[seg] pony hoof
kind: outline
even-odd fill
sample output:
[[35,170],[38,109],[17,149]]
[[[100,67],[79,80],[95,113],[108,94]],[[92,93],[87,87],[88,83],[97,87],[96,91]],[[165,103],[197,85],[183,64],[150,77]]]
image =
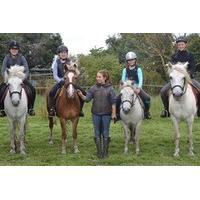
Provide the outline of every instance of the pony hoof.
[[22,155],[26,155],[26,153],[23,149],[23,151],[20,151],[21,156]]
[[16,154],[16,151],[12,149],[10,150],[10,154]]
[[53,145],[54,143],[51,139],[49,142],[50,145]]
[[189,156],[194,156],[194,153],[193,152],[189,152]]
[[62,150],[61,153],[62,155],[66,155],[66,150]]
[[139,156],[140,152],[138,151],[136,151],[136,155]]
[[179,153],[177,152],[175,152],[173,156],[175,157],[179,157]]
[[128,150],[124,150],[124,154],[128,154]]
[[75,150],[74,148],[74,152],[75,154],[80,153],[79,149],[77,147]]

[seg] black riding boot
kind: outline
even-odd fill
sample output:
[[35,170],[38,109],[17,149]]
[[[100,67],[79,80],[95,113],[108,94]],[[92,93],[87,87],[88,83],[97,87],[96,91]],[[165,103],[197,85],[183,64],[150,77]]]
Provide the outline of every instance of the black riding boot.
[[35,112],[33,108],[31,108],[28,110],[28,114],[31,116],[35,116]]
[[6,115],[5,111],[4,110],[0,110],[0,117],[5,117]]
[[114,122],[121,120],[120,115],[120,111],[121,99],[120,94],[118,97],[117,95],[116,106],[116,114],[117,118]]
[[161,113],[160,117],[165,118],[170,117],[170,114],[168,109],[164,109]]
[[151,115],[149,111],[150,107],[150,104],[148,103],[144,103],[145,108],[144,109],[144,118],[147,119],[151,119]]
[[79,116],[82,117],[84,117],[84,113],[82,109],[83,109],[84,104],[84,100],[82,100],[79,96],[80,102],[80,112]]
[[54,97],[50,97],[50,95],[48,100],[49,106],[49,117],[55,117],[55,101]]
[[100,158],[101,160],[102,156],[102,149],[101,138],[97,137],[94,137],[94,139],[96,146],[97,150],[97,154],[96,154],[98,158]]
[[103,138],[103,152],[102,157],[104,158],[108,157],[108,152],[110,140],[110,137],[106,138]]

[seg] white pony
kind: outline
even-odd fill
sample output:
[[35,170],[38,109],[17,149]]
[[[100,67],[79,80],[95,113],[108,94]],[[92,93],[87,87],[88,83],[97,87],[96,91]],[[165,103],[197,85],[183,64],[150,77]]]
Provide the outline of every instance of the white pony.
[[124,130],[125,138],[125,146],[124,153],[128,153],[128,145],[131,140],[136,143],[136,154],[139,154],[140,149],[139,146],[139,140],[140,128],[144,117],[144,113],[141,101],[134,91],[134,86],[132,85],[132,81],[128,80],[128,81],[122,83],[120,89],[121,89],[120,93],[121,97],[120,114]]
[[185,120],[187,124],[188,129],[189,149],[189,155],[194,155],[193,152],[193,147],[192,132],[193,122],[197,109],[195,96],[192,90],[190,77],[187,71],[188,62],[184,63],[178,63],[174,65],[173,66],[170,62],[168,65],[169,69],[168,68],[169,79],[170,77],[171,91],[169,97],[169,111],[171,115],[171,118],[175,128],[175,150],[174,155],[175,157],[179,156],[179,150],[180,152],[179,145],[180,136],[179,127],[179,123],[181,119]]
[[23,87],[23,81],[25,77],[24,68],[23,66],[19,66],[15,65],[16,66],[11,66],[5,73],[5,81],[8,86],[8,89],[4,102],[5,111],[8,118],[9,123],[10,127],[11,145],[11,148],[10,153],[14,154],[15,153],[17,148],[16,143],[16,130],[18,126],[19,128],[19,132],[20,152],[21,154],[25,154],[25,143],[24,145],[25,137],[25,130],[27,114],[27,104],[28,102],[27,97],[25,91]]

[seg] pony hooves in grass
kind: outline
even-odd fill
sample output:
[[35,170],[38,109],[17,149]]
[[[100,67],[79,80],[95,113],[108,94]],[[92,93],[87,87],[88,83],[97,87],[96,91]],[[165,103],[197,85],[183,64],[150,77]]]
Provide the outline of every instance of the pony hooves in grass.
[[140,155],[140,151],[138,150],[136,150],[136,156],[139,156]]
[[64,149],[62,149],[61,153],[62,155],[66,155],[66,150]]
[[22,155],[26,155],[26,153],[23,149],[22,151],[20,151],[21,156]]
[[76,149],[75,147],[73,152],[76,154],[81,152],[79,150],[77,146]]
[[124,154],[128,154],[128,149],[124,149]]
[[176,152],[172,155],[175,157],[179,157],[180,156],[178,152]]
[[16,151],[12,149],[10,150],[10,154],[16,154]]
[[54,144],[53,140],[49,140],[49,145],[53,145]]
[[192,156],[190,157],[194,156],[194,154],[191,150],[191,152],[189,152],[189,156]]

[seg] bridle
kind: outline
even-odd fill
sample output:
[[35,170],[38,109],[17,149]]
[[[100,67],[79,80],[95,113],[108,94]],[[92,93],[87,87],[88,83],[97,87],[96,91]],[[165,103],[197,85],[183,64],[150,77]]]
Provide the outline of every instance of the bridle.
[[170,88],[172,92],[173,95],[173,89],[177,87],[181,89],[182,92],[180,96],[182,96],[186,93],[187,89],[186,79],[184,76],[184,82],[183,86],[179,85],[174,85],[174,86]]
[[17,91],[15,90],[11,92],[9,88],[9,87],[8,85],[8,89],[10,96],[11,99],[13,94],[18,94],[21,101],[22,91],[23,87],[22,86],[20,91]]
[[[138,97],[138,95],[135,95],[135,92],[131,100],[125,100],[121,102],[121,107],[124,112],[124,109],[123,104],[126,102],[130,103],[131,107],[132,108],[135,104],[136,101]],[[131,89],[133,89],[132,86]],[[126,86],[129,87],[131,86]],[[136,96],[135,98],[133,97]]]

